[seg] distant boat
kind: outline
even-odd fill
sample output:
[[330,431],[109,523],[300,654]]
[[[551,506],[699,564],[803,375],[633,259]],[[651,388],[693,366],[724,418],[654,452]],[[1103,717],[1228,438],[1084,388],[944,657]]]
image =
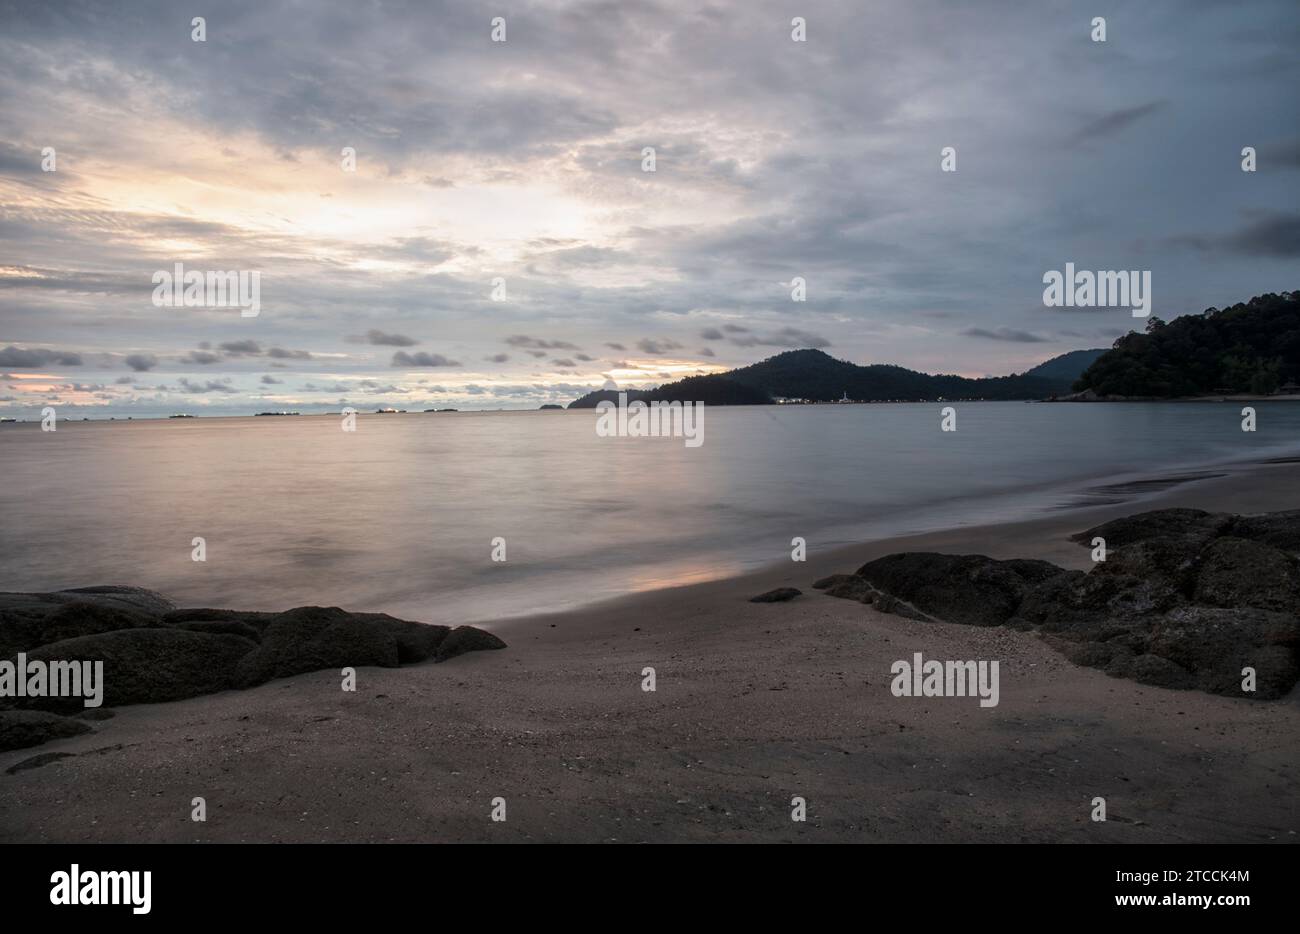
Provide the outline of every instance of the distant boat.
[[280,411],[278,412],[271,411],[265,412],[255,413],[255,417],[268,416],[297,416],[301,414],[298,412]]
[[376,414],[406,414],[406,410],[399,410],[392,408],[381,408],[376,410]]
[[453,408],[449,408],[437,409],[432,408],[423,411],[426,413],[453,412],[458,412],[458,409]]
[[0,417],[0,423],[12,423],[17,421],[17,419],[10,417]]
[[191,418],[195,418],[196,416],[189,414],[180,414],[173,414],[168,417],[174,419]]

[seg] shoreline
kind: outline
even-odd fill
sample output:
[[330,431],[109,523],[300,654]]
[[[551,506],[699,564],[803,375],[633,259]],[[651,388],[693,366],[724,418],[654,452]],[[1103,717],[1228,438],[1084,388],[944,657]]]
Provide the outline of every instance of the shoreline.
[[[468,624],[496,632],[517,634],[536,623],[548,624],[556,617],[575,619],[615,614],[679,599],[751,596],[780,586],[794,586],[809,594],[811,581],[836,573],[849,573],[868,561],[899,551],[938,551],[982,554],[999,559],[1036,557],[1069,569],[1086,570],[1092,566],[1087,549],[1069,540],[1069,535],[1109,520],[1148,510],[1178,507],[1202,508],[1212,511],[1247,513],[1300,509],[1300,458],[1268,461],[1240,461],[1192,465],[1187,472],[1225,471],[1117,502],[1064,507],[1049,515],[992,524],[982,523],[883,537],[808,553],[806,562],[775,562],[736,575],[631,593],[574,607],[499,619],[471,619]],[[1075,489],[1078,496],[1091,487]]]
[[[572,611],[511,620],[498,627],[510,648],[399,668],[358,668],[358,692],[341,693],[337,671],[315,671],[249,688],[162,704],[121,707],[97,732],[0,754],[0,840],[8,842],[689,842],[1297,842],[1300,691],[1266,702],[1153,687],[1072,664],[1036,634],[1005,628],[918,622],[810,590],[812,579],[896,550],[932,550],[1043,558],[1070,567],[1086,567],[1089,551],[1065,537],[1113,515],[1176,505],[1243,513],[1300,508],[1300,465],[1283,462],[1179,487],[1142,502],[1106,505],[1025,522],[962,528],[851,546],[739,577],[627,596]],[[1000,704],[984,710],[974,698],[899,698],[889,693],[891,663],[919,652],[931,659],[997,659],[1002,667]],[[788,603],[752,604],[748,598],[781,585],[805,592]],[[11,775],[1,773],[36,752],[71,756]],[[788,812],[793,795],[807,799],[808,823],[792,824]],[[206,798],[207,822],[189,820],[194,796]],[[1092,800],[1107,799],[1107,822],[1089,820]],[[508,801],[508,821],[489,818],[496,797]],[[656,671],[656,691],[641,689],[647,667]]]

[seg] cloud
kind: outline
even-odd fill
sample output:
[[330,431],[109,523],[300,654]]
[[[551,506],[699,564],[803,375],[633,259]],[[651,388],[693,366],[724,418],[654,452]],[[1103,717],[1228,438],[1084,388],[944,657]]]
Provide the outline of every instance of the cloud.
[[403,347],[410,347],[420,342],[408,336],[396,333],[389,333],[376,329],[371,329],[365,334],[364,341],[372,345]]
[[725,336],[717,327],[709,327],[704,329],[700,333],[700,337],[705,340],[722,340]]
[[608,342],[604,345],[611,349],[621,352],[626,351],[626,347],[624,344],[616,342]]
[[281,384],[282,381],[269,375],[263,375],[260,380],[261,383],[265,385],[274,385]]
[[52,364],[67,366],[75,366],[82,365],[81,355],[75,353],[38,348],[21,348],[11,345],[0,351],[0,366],[15,368],[28,368],[45,366]]
[[976,327],[971,327],[960,332],[962,336],[1017,343],[1040,343],[1051,342],[1050,338],[1034,334],[1030,332],[1003,327],[992,329]]
[[531,348],[543,350],[575,350],[580,349],[575,345],[566,341],[553,341],[536,338],[524,335],[515,335],[507,338],[505,342],[510,345],[521,348]]
[[699,349],[697,352],[699,355],[707,357],[715,357],[716,355],[714,351],[710,348],[706,346]]
[[655,355],[660,355],[665,354],[673,350],[681,349],[683,345],[671,339],[658,339],[644,338],[636,342],[636,347],[644,353]]
[[245,355],[259,355],[263,352],[259,342],[249,339],[240,340],[220,343],[218,346],[220,350],[236,356]]
[[190,394],[219,393],[233,393],[237,391],[230,383],[228,379],[219,381],[214,380],[198,383],[192,381],[182,376],[179,380],[179,391]]
[[484,358],[486,361],[500,364],[508,362],[510,360],[510,356],[505,353],[497,353]]
[[151,354],[130,354],[125,359],[126,365],[136,372],[145,372],[155,367],[158,363],[157,358]]
[[432,354],[425,352],[419,352],[412,354],[404,351],[400,351],[394,354],[391,362],[391,366],[416,367],[452,367],[462,365],[457,361],[451,360],[440,354]]
[[1262,213],[1234,232],[1222,235],[1182,235],[1169,238],[1169,243],[1179,246],[1187,246],[1204,252],[1233,253],[1254,257],[1287,259],[1300,256],[1300,214],[1287,214],[1275,212]]
[[[731,343],[740,347],[771,346],[800,349],[805,348],[819,349],[830,346],[831,342],[826,338],[813,333],[792,327],[785,327],[774,333],[764,335],[748,333],[743,336],[731,338]],[[743,332],[747,329],[738,328],[734,330]]]
[[268,356],[278,359],[312,359],[312,353],[302,350],[291,350],[278,347],[272,347],[267,352]]
[[213,365],[221,360],[220,355],[202,350],[195,350],[188,353],[182,360],[183,363],[187,363],[201,365]]
[[1105,138],[1116,134],[1128,127],[1157,112],[1165,106],[1166,101],[1159,100],[1133,107],[1114,110],[1086,123],[1070,139],[1071,144],[1084,143]]
[[572,368],[576,366],[576,364],[573,360],[562,358],[558,358],[551,361],[552,365],[564,368]]

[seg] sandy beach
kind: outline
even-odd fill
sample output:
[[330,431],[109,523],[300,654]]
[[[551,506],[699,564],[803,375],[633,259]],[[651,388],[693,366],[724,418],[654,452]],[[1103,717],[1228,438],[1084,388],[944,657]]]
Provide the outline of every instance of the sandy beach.
[[[1113,517],[1166,505],[1246,513],[1300,508],[1300,465],[1279,462],[1176,486],[1147,499],[1067,511],[1035,522],[961,529],[846,548],[739,578],[644,593],[570,612],[482,626],[503,636],[510,648],[402,669],[361,668],[357,694],[342,693],[336,672],[317,672],[234,692],[172,703],[119,708],[95,733],[0,755],[0,772],[37,753],[68,752],[76,756],[0,777],[0,840],[7,842],[472,842],[476,841],[659,842],[688,841],[845,842],[1297,842],[1300,709],[1296,691],[1281,701],[1261,702],[1149,687],[1073,665],[1031,632],[911,621],[811,590],[812,580],[893,551],[920,550],[1041,558],[1082,570],[1090,558],[1068,535]],[[976,698],[896,698],[889,691],[891,663],[918,653],[938,659],[998,659],[1002,695],[996,708],[981,708]],[[788,603],[752,605],[747,598],[777,586],[799,587],[804,595]],[[792,796],[807,799],[807,822],[790,821]],[[1093,799],[1106,798],[1108,821],[1089,820]],[[189,819],[194,797],[206,798],[207,822]],[[493,798],[506,799],[506,821],[492,821]],[[645,667],[655,668],[656,691],[641,690]]]

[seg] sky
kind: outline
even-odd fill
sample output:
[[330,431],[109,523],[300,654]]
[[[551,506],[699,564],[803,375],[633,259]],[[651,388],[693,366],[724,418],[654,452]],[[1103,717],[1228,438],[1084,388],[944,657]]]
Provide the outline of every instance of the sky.
[[[0,3],[0,416],[33,418],[47,405],[75,417],[393,408],[537,408],[608,384],[635,388],[749,364],[790,348],[817,347],[840,359],[975,376],[1019,372],[1067,350],[1107,346],[1136,324],[1128,308],[1045,308],[1043,273],[1065,267],[1151,271],[1154,314],[1165,319],[1300,286],[1300,5],[1293,0],[1025,2],[496,2],[62,2]],[[159,307],[154,276],[181,263],[186,270],[257,272],[261,307],[256,317],[228,307]],[[1245,146],[1257,149],[1257,171],[1241,171]],[[943,148],[956,150],[956,171],[941,170]],[[1106,41],[1093,41],[1095,16],[1106,17]],[[802,17],[806,41],[793,41],[793,18]],[[194,16],[204,17],[205,41],[194,41]]]

